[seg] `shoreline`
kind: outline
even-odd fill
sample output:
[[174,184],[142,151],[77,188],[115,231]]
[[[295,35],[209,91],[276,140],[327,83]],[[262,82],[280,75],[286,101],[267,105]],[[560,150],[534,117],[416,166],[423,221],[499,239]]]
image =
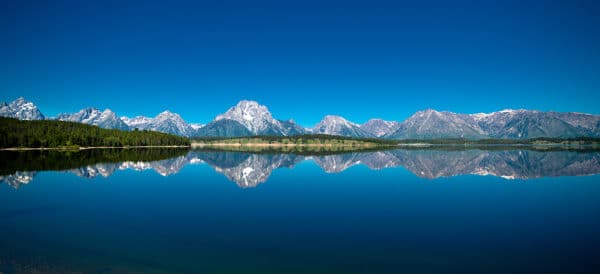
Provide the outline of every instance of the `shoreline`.
[[600,151],[600,147],[595,144],[571,144],[555,143],[533,144],[504,144],[500,143],[496,144],[440,144],[418,143],[390,144],[297,144],[293,143],[289,144],[250,143],[243,144],[237,143],[216,143],[210,144],[192,143],[191,149],[213,149],[225,151],[281,150],[286,151],[290,150],[317,149],[352,151],[375,150],[404,149],[410,150],[417,149],[456,149],[503,150],[523,149],[544,151],[557,150],[563,150],[586,151],[591,150],[596,151]]
[[147,148],[189,148],[192,146],[124,146],[116,147],[103,146],[99,147],[65,147],[43,148],[28,148],[26,147],[22,148],[18,147],[8,148],[0,148],[0,151],[32,151],[37,150],[44,151],[49,150],[47,151],[56,150],[77,150],[82,151],[80,150],[101,149],[124,149]]
[[167,146],[120,146],[116,147],[108,146],[86,147],[66,147],[40,148],[22,147],[0,148],[0,151],[78,151],[96,149],[133,149],[156,148],[208,148],[212,147],[223,148],[263,147],[270,148],[283,148],[306,147],[325,147],[329,148],[332,147],[355,148],[419,148],[444,147],[516,147],[545,147],[550,148],[554,147],[569,148],[598,148],[593,144],[569,144],[555,143],[533,144],[444,144],[417,143],[383,144],[302,144],[290,143],[286,144],[276,143],[248,143],[244,144],[236,143],[213,143],[209,144],[197,143],[191,143],[190,145],[180,146],[181,145]]
[[249,143],[245,144],[233,143],[216,143],[208,144],[192,143],[191,147],[384,147],[381,145],[376,145],[368,144],[370,145],[354,144],[355,145],[349,144],[295,144],[291,143],[287,144],[280,144],[258,143]]
[[541,147],[546,146],[557,147],[555,146],[566,147],[592,147],[597,145],[595,144],[585,144],[551,143],[514,143],[510,144],[510,143],[505,144],[501,143],[483,143],[485,144],[469,143],[465,144],[459,143],[454,144],[450,143],[446,144],[417,143],[408,143],[402,144],[402,143],[395,146],[402,147],[416,147],[439,146],[464,146],[469,147],[467,146],[494,147],[500,147],[504,146],[508,147],[533,146],[539,146]]
[[475,143],[449,143],[445,144],[425,143],[409,143],[387,144],[375,144],[371,143],[367,144],[302,144],[289,143],[287,144],[275,143],[272,144],[268,143],[247,143],[243,144],[237,143],[211,143],[207,144],[201,143],[192,143],[190,147],[205,147],[209,146],[224,147],[297,147],[372,147],[417,147],[440,146],[562,146],[566,147],[571,146],[594,146],[594,144],[575,144],[553,143],[514,143],[510,144],[496,143],[479,144]]

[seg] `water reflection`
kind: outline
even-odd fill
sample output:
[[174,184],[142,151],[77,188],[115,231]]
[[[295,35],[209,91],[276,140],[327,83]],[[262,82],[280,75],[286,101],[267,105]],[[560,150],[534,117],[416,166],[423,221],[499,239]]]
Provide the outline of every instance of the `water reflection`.
[[[314,161],[324,172],[331,173],[341,172],[354,165],[363,164],[374,171],[386,168],[403,167],[419,177],[431,179],[461,175],[488,175],[510,179],[524,179],[554,176],[569,176],[600,174],[600,152],[511,150],[396,150],[325,155],[271,154],[258,154],[242,152],[220,152],[190,151],[184,154],[180,151],[170,152],[160,151],[150,152],[144,151],[139,155],[131,152],[126,156],[119,154],[119,157],[107,156],[105,152],[93,152],[73,160],[73,155],[68,156],[35,154],[40,152],[24,152],[8,155],[4,152],[0,155],[5,163],[10,157],[14,162],[2,168],[2,175],[0,181],[14,188],[18,188],[33,181],[37,171],[46,170],[63,170],[81,177],[92,178],[99,176],[108,177],[118,170],[153,170],[163,176],[168,176],[179,172],[186,165],[203,163],[207,164],[242,188],[254,187],[267,181],[273,170],[284,167],[292,167],[301,161]],[[78,166],[78,163],[88,162],[95,159],[98,163]],[[45,161],[52,161],[51,169]],[[110,158],[114,162],[105,162]]]

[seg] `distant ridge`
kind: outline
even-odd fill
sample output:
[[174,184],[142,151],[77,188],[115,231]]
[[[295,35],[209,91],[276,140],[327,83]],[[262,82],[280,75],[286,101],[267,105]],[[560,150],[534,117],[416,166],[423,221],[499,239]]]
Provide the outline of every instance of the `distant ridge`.
[[[428,109],[417,112],[404,121],[387,121],[380,119],[372,119],[363,124],[356,124],[338,115],[326,115],[318,124],[311,128],[303,128],[291,120],[281,120],[274,118],[267,107],[255,101],[242,100],[223,113],[216,116],[214,120],[202,125],[188,123],[178,114],[165,110],[154,118],[139,116],[133,118],[119,117],[109,109],[102,111],[95,108],[86,108],[74,114],[61,114],[55,119],[96,125],[104,128],[128,130],[150,130],[190,137],[234,137],[258,135],[289,136],[305,134],[324,134],[354,137],[401,139],[463,138],[467,139],[484,139],[488,138],[511,139],[526,139],[543,137],[554,138],[600,137],[600,116],[574,112],[547,112],[521,109],[517,110],[507,109],[490,113],[465,114]],[[35,104],[20,97],[11,103],[0,103],[0,116],[15,118],[23,120],[41,120],[46,118]]]

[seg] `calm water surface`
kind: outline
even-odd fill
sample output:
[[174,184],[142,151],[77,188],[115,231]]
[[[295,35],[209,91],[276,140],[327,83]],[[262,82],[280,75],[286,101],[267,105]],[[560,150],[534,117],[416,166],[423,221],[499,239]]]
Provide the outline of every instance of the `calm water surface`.
[[600,169],[600,152],[507,150],[405,150],[327,155],[266,154],[226,152],[139,150],[135,151],[39,152],[0,152],[0,273],[48,273],[67,272],[106,273],[148,272],[157,273],[573,273],[594,273],[600,269]]

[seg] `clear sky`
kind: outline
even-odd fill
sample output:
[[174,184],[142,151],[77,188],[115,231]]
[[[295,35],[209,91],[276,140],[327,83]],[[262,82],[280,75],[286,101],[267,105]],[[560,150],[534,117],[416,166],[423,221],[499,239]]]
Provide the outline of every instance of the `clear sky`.
[[1,1],[0,10],[0,101],[10,101],[20,96],[35,102],[48,117],[90,106],[113,109],[119,115],[140,115],[153,116],[166,109],[180,113],[186,121],[206,123],[242,99],[256,100],[268,106],[277,119],[293,118],[302,125],[312,126],[327,114],[337,114],[359,123],[373,117],[402,120],[418,110],[428,108],[468,113],[489,112],[510,108],[584,112],[600,114],[600,1],[407,1],[372,1],[271,1],[267,2],[251,1]]

